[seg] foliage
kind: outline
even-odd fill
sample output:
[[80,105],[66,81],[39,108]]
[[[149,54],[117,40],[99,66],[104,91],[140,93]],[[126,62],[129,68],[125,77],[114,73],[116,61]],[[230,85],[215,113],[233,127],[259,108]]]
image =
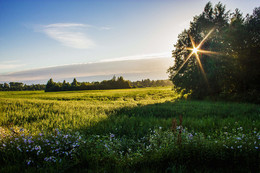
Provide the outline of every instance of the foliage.
[[46,92],[55,91],[65,91],[84,90],[92,90],[111,89],[118,89],[131,88],[130,83],[129,81],[124,80],[122,76],[121,76],[116,79],[114,78],[110,80],[105,80],[99,83],[100,82],[95,82],[91,83],[83,82],[81,83],[77,82],[76,78],[74,78],[72,83],[70,84],[68,83],[64,80],[62,84],[53,82],[53,79],[50,79],[47,83],[45,90]]
[[45,85],[41,84],[37,84],[27,85],[20,82],[10,82],[8,86],[8,83],[0,84],[0,91],[28,91],[43,90],[45,89]]
[[27,85],[20,82],[12,82],[8,83],[0,84],[0,91],[29,91],[44,90],[48,92],[49,91],[60,91],[81,90],[87,90],[104,89],[108,89],[131,88],[129,87],[136,88],[154,87],[167,86],[171,86],[173,85],[171,81],[167,80],[155,80],[145,79],[141,81],[131,81],[129,86],[129,81],[124,80],[124,79],[121,75],[117,80],[115,76],[114,76],[112,80],[105,81],[99,82],[79,82],[74,78],[72,83],[66,82],[65,80],[61,83],[57,82],[59,83],[54,82],[52,78],[48,81],[46,85],[44,84],[37,84]]
[[127,80],[126,80],[121,76],[117,78],[115,76],[110,80],[104,80],[101,82],[91,82],[93,83],[87,82],[79,82],[74,78],[72,83],[71,84],[67,82],[64,79],[63,83],[59,83],[53,82],[53,79],[50,79],[47,83],[45,90],[46,92],[53,91],[66,91],[85,90],[94,90],[113,89],[117,89],[136,88],[152,87],[167,86],[172,86],[172,83],[168,80],[153,80],[147,79],[140,81],[131,82]]
[[[253,14],[243,17],[238,8],[233,14],[225,10],[225,6],[219,2],[214,8],[210,2],[206,4],[206,5],[202,14],[195,16],[188,30],[184,30],[178,37],[178,41],[175,45],[175,49],[172,54],[175,61],[174,66],[169,68],[170,78],[178,90],[186,89],[186,92],[192,91],[191,97],[198,98],[204,98],[208,96],[214,97],[219,96],[241,100],[250,101],[259,103],[259,75],[259,68],[260,63],[259,59],[260,51],[260,36],[259,32],[260,22],[260,8],[255,8]],[[205,71],[208,82],[206,82],[195,58],[190,58],[180,71],[175,75],[175,74],[181,66],[190,52],[185,47],[192,47],[189,35],[189,33],[198,45],[213,27],[214,31],[202,46],[201,49],[211,51],[218,52],[218,54],[199,54],[202,65]]]
[[168,86],[173,86],[172,82],[169,80],[155,80],[146,79],[139,81],[131,82],[131,86],[135,88],[153,87]]

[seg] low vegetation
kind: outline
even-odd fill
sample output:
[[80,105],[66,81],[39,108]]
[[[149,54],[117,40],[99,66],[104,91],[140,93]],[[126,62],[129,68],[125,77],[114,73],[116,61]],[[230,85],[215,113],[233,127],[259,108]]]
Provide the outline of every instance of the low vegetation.
[[202,101],[192,101],[180,100],[180,96],[169,87],[153,88],[109,90],[55,92],[31,91],[0,92],[0,156],[1,172],[13,172],[23,170],[27,172],[102,172],[106,171],[121,172],[131,172],[135,171],[140,172],[188,172],[192,171],[223,172],[232,170],[239,172],[259,172],[260,123],[259,119],[260,109],[259,105],[249,104]]

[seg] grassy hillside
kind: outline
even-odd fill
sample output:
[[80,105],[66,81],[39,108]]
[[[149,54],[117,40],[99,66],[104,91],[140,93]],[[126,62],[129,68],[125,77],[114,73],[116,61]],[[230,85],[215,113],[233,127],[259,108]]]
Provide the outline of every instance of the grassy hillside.
[[[115,170],[119,172],[124,169],[126,171],[150,171],[161,172],[166,170],[170,172],[178,171],[187,172],[191,170],[204,171],[226,171],[232,169],[238,171],[243,171],[247,170],[258,171],[260,136],[259,130],[260,124],[260,106],[251,104],[179,100],[179,95],[166,86],[159,88],[126,89],[118,90],[82,91],[58,92],[46,93],[42,91],[0,92],[0,153],[1,157],[0,162],[3,166],[0,168],[0,172],[12,172],[22,169],[26,171],[49,171],[60,172],[64,171],[101,172]],[[181,124],[179,123],[180,115],[183,120]],[[174,119],[177,118],[177,126]]]

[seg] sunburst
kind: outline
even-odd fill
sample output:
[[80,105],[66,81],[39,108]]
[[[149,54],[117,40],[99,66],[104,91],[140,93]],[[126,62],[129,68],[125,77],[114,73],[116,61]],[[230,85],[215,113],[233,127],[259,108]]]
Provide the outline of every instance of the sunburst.
[[217,54],[217,52],[214,52],[200,49],[203,44],[204,44],[206,40],[214,30],[214,28],[209,31],[209,32],[197,46],[196,45],[193,39],[189,33],[189,35],[192,45],[192,49],[191,47],[187,47],[186,50],[190,50],[191,51],[190,53],[183,63],[176,72],[173,77],[174,78],[182,68],[192,56],[193,55],[195,55],[195,57],[197,61],[199,67],[202,73],[204,78],[208,85],[208,81],[206,77],[206,74],[200,60],[198,53],[209,54]]

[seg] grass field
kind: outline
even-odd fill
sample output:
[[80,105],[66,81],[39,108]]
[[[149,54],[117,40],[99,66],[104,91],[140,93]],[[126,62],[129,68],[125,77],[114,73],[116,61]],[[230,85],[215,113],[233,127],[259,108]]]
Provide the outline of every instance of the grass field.
[[[231,171],[252,172],[259,171],[260,119],[260,106],[251,104],[183,100],[169,87],[131,89],[113,90],[85,91],[56,92],[32,91],[0,92],[0,165],[0,172],[13,172],[21,170],[25,172],[114,172],[159,172],[199,172],[203,171],[210,172],[225,172]],[[180,115],[183,120],[181,124],[179,123]],[[177,125],[173,119],[177,118]]]

